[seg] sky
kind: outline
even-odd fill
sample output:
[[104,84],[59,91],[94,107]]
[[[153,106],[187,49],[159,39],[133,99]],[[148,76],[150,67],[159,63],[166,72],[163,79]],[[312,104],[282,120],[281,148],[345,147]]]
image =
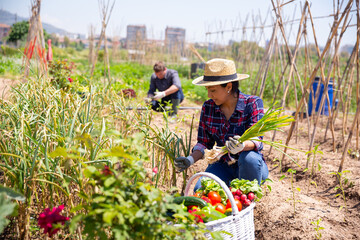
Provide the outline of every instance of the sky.
[[[166,27],[178,27],[186,29],[186,41],[191,42],[210,42],[222,44],[227,44],[229,40],[251,40],[256,39],[260,43],[270,39],[273,28],[265,28],[263,33],[259,28],[254,34],[251,29],[247,29],[244,35],[241,29],[244,25],[249,27],[263,25],[259,23],[264,21],[266,25],[271,25],[274,17],[271,0],[172,0],[116,0],[106,32],[108,36],[115,36],[126,37],[126,25],[145,25],[147,29],[147,38],[163,40]],[[91,23],[99,34],[101,27],[101,20],[99,4],[99,0],[42,0],[41,11],[41,20],[72,33],[88,34]],[[19,16],[30,17],[31,0],[0,0],[0,9],[6,10]],[[324,46],[328,37],[333,20],[332,16],[327,18],[315,19],[316,35],[320,46]],[[333,0],[310,0],[312,16],[328,16],[333,13]],[[283,7],[282,17],[284,21],[300,18],[301,10],[305,0],[296,0]],[[351,27],[345,32],[342,43],[354,45],[356,38],[356,27]],[[298,29],[298,22],[291,25],[287,24],[286,32],[290,37],[290,43],[294,42]],[[356,24],[356,12],[353,10],[350,24]],[[100,0],[105,3],[113,3],[114,0]],[[314,42],[313,37],[309,37],[309,42]],[[311,32],[310,25],[307,32]],[[206,32],[213,32],[206,36]]]

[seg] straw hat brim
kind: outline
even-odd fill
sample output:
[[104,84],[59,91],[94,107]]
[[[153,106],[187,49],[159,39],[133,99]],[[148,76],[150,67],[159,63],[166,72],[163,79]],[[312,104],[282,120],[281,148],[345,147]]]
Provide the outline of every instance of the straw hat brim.
[[249,78],[249,75],[247,74],[237,74],[237,78],[228,80],[218,81],[204,81],[203,79],[204,77],[202,76],[197,78],[192,81],[192,84],[202,86],[212,86],[219,85],[230,82],[238,81],[243,80]]

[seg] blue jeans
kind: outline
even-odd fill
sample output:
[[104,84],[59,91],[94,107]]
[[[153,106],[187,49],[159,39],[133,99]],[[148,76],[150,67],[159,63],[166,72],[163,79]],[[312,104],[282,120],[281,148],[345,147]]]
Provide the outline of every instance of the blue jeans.
[[[245,152],[241,152],[239,156],[237,163],[229,165],[225,162],[218,161],[208,166],[205,171],[213,174],[217,176],[229,186],[231,181],[236,178],[242,179],[246,179],[251,181],[257,179],[258,183],[261,184],[261,181],[267,179],[269,173],[268,168],[262,157],[258,152],[252,151],[247,151]],[[201,187],[201,177],[197,182],[194,188],[194,191]]]

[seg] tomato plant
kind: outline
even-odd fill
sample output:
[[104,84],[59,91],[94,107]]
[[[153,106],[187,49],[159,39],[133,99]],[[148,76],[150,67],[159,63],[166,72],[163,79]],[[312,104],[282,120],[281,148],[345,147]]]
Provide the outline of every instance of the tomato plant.
[[218,192],[214,191],[212,191],[208,193],[208,197],[211,201],[211,204],[214,205],[217,203],[221,203],[221,197]]

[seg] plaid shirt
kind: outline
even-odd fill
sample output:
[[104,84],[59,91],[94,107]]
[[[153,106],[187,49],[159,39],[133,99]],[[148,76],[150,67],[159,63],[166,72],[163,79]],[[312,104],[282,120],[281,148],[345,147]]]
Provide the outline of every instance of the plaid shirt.
[[[231,116],[229,120],[227,120],[223,112],[221,111],[220,106],[217,106],[212,99],[208,100],[203,104],[199,123],[197,143],[194,147],[192,151],[199,150],[204,154],[204,149],[212,149],[216,141],[217,146],[224,146],[227,140],[235,135],[241,136],[245,131],[261,119],[264,114],[263,103],[262,99],[256,96],[246,95],[239,91],[239,98],[234,112]],[[254,151],[260,152],[263,148],[263,144],[257,141],[253,141],[255,145]],[[229,157],[226,153],[221,159],[225,161],[229,161]],[[238,160],[239,154],[231,155]]]

